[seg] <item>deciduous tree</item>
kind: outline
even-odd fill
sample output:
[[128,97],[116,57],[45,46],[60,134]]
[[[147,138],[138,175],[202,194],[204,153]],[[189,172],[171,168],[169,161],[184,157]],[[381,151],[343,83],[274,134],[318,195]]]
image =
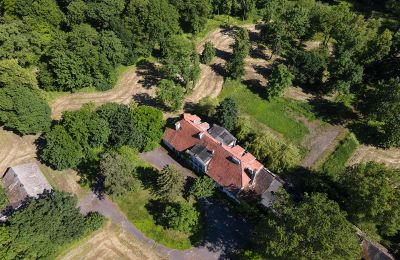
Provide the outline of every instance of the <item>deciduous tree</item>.
[[58,170],[62,170],[76,167],[81,161],[83,157],[83,153],[82,148],[79,143],[72,138],[62,126],[56,125],[48,132],[44,136],[44,146],[41,152],[40,157],[45,163],[50,165]]
[[349,166],[340,177],[339,184],[340,182],[341,198],[344,207],[348,213],[351,220],[357,223],[371,223],[376,225],[380,234],[388,236],[395,235],[400,229],[399,223],[400,219],[400,200],[399,202],[400,192],[398,185],[400,178],[400,171],[388,168],[383,165],[372,162],[365,164],[361,164],[350,167]]
[[180,86],[175,84],[173,81],[164,79],[165,80],[161,80],[160,84],[159,84],[156,92],[157,98],[158,99],[169,109],[173,111],[176,111],[180,109],[182,105],[184,97],[183,88]]
[[204,64],[209,64],[212,60],[216,54],[216,50],[213,44],[213,43],[208,41],[208,42],[205,43],[203,53],[202,51],[201,58],[201,62]]
[[143,137],[143,144],[142,151],[149,151],[155,148],[160,144],[163,134],[163,130],[165,125],[165,121],[164,121],[162,112],[158,109],[148,106],[139,106],[133,110],[133,118],[132,118],[135,128],[140,132]]
[[49,129],[51,121],[50,115],[51,113],[50,109],[47,103],[35,90],[22,86],[15,86],[11,85],[11,86],[0,88],[0,120],[5,126],[15,130],[23,135],[28,134],[40,133]]
[[162,220],[166,225],[168,227],[182,232],[189,233],[198,225],[200,214],[196,208],[185,201],[179,203],[171,205],[167,205],[162,215]]
[[248,56],[250,49],[250,45],[249,36],[247,30],[243,28],[239,28],[235,33],[234,38],[235,36],[235,42],[233,46],[233,53],[231,58],[228,62],[226,66],[226,69],[229,76],[235,79],[240,79],[244,74],[244,59]]
[[164,53],[164,57],[162,61],[164,65],[163,69],[167,76],[171,79],[175,80],[179,82],[188,90],[194,88],[196,82],[200,74],[199,59],[198,55],[195,49],[194,43],[189,40],[185,37],[181,35],[180,36],[176,35],[171,37],[166,43],[163,53]]
[[192,186],[191,186],[188,193],[198,199],[199,198],[206,198],[211,196],[214,194],[216,186],[214,180],[206,176],[204,176],[195,179]]
[[273,213],[269,216],[263,219],[254,229],[253,241],[257,249],[265,258],[282,259],[357,259],[361,258],[361,248],[357,237],[354,230],[346,219],[345,215],[340,209],[338,204],[327,199],[326,195],[318,193],[308,195],[306,194],[303,200],[298,203],[291,202],[288,196],[279,195],[273,207]]
[[292,81],[294,77],[290,72],[285,65],[281,64],[280,64],[274,68],[268,80],[267,89],[267,94],[269,99],[281,96],[286,88],[292,85]]

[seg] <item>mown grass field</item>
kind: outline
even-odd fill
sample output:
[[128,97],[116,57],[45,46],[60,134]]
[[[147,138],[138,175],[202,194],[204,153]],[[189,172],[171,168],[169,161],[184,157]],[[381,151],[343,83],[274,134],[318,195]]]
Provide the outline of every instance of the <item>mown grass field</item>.
[[338,175],[342,171],[344,170],[347,162],[359,144],[354,134],[350,133],[344,137],[339,143],[339,144],[322,165],[320,168],[321,171],[333,177]]
[[301,122],[295,118],[296,115],[314,119],[313,114],[309,111],[310,109],[306,103],[283,98],[277,98],[269,101],[262,97],[258,94],[253,92],[245,85],[237,81],[227,80],[219,97],[220,100],[229,97],[235,100],[239,107],[241,113],[254,118],[259,122],[264,124],[268,127],[277,132],[287,139],[297,144],[301,143],[303,139],[309,132],[306,126]]

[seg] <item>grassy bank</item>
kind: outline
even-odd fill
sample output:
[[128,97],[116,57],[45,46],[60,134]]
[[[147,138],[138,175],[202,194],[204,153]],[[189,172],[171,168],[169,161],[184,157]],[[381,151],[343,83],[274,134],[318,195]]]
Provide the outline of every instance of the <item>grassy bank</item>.
[[331,153],[327,159],[320,168],[320,170],[327,174],[331,176],[336,176],[342,171],[343,171],[347,162],[353,153],[356,149],[359,143],[354,134],[350,133],[344,137],[346,138],[341,140],[335,150]]
[[245,115],[250,116],[275,131],[281,134],[287,139],[295,143],[300,144],[305,136],[309,132],[306,126],[300,121],[295,119],[295,116],[305,116],[309,119],[313,115],[308,111],[307,104],[301,102],[283,98],[279,98],[269,101],[262,97],[258,94],[253,92],[245,85],[237,81],[227,80],[219,97],[220,101],[221,100],[227,97],[233,98],[239,106],[240,112]]

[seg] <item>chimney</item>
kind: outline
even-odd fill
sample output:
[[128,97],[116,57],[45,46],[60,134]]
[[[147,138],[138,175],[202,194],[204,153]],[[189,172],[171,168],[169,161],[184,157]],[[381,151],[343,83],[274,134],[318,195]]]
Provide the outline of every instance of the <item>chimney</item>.
[[175,125],[175,129],[177,132],[180,128],[180,122],[176,122]]
[[198,137],[199,135],[199,139],[202,139],[204,135],[204,132],[199,132]]

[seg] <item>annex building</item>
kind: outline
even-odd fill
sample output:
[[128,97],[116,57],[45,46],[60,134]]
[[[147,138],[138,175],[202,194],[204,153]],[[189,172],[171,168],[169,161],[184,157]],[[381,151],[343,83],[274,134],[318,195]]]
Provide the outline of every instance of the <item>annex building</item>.
[[3,177],[3,181],[5,192],[12,207],[18,207],[25,198],[30,197],[36,198],[46,190],[52,190],[51,186],[39,168],[35,163],[29,163],[10,167],[6,172]]

